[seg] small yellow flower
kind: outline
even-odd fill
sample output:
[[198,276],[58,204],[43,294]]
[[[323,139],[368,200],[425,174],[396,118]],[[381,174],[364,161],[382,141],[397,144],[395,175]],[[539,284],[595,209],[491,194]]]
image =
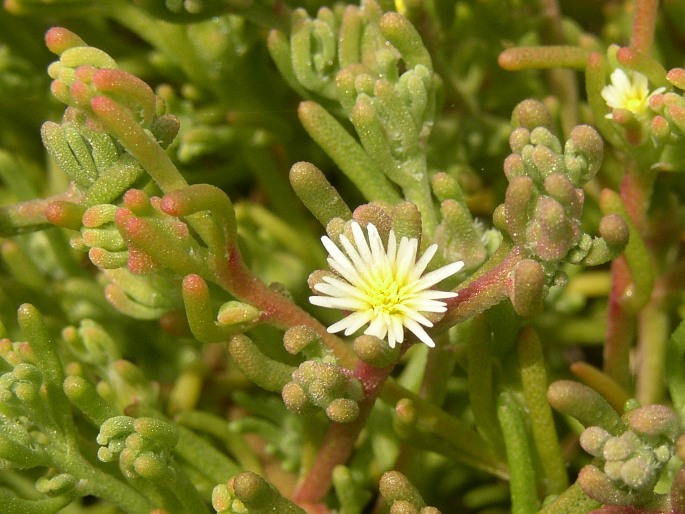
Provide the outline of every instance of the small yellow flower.
[[[610,77],[611,83],[603,88],[601,95],[611,109],[624,109],[629,111],[638,117],[644,116],[647,112],[650,96],[660,93],[666,89],[661,87],[650,93],[648,81],[647,77],[638,72],[632,71],[629,76],[624,70],[617,68],[612,73]],[[606,118],[612,118],[613,114],[609,114]]]
[[424,328],[433,326],[432,322],[425,317],[424,313],[442,313],[446,311],[446,303],[440,300],[457,296],[456,292],[432,290],[428,288],[461,270],[464,264],[461,260],[422,275],[437,250],[437,244],[431,245],[417,261],[418,242],[416,238],[402,238],[398,245],[394,231],[390,231],[386,250],[376,227],[372,224],[367,224],[368,242],[361,226],[356,222],[351,222],[354,244],[344,235],[340,236],[340,248],[327,236],[322,237],[322,242],[329,254],[328,263],[340,277],[327,276],[313,287],[320,295],[310,297],[310,302],[317,306],[340,309],[351,312],[346,317],[330,326],[327,330],[332,333],[343,331],[345,335],[351,335],[368,323],[365,334],[388,340],[390,347],[403,342],[405,327],[431,348],[436,345]]

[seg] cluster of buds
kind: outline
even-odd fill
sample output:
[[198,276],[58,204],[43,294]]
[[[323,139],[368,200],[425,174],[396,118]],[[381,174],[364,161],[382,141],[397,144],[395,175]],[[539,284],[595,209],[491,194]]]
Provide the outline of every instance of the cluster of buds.
[[[6,339],[0,341],[0,398],[0,461],[18,468],[48,468],[48,472],[36,481],[35,490],[51,498],[42,500],[28,500],[16,499],[17,504],[27,512],[38,512],[42,503],[47,508],[52,504],[56,512],[79,496],[88,494],[103,485],[95,482],[93,473],[98,473],[80,455],[75,443],[78,438],[72,415],[70,377],[65,377],[61,362],[41,316],[33,306],[26,304],[20,308],[18,315],[19,326],[29,342],[12,342]],[[90,387],[91,399],[98,398],[83,412],[87,415],[99,409],[93,405],[100,402],[100,413],[112,411]]]
[[[651,133],[655,139],[663,144],[670,144],[679,143],[685,135],[685,99],[682,95],[675,92],[660,92],[650,95],[649,102],[649,106],[655,115],[651,118],[650,127]],[[679,68],[675,68],[670,70],[666,76],[669,83],[681,90],[685,89],[685,69]],[[668,162],[671,159],[664,159]]]
[[108,365],[121,357],[119,348],[117,344],[101,325],[94,321],[89,319],[85,319],[80,322],[78,327],[73,326],[65,327],[62,331],[62,337],[67,344],[70,351],[77,357],[80,362],[87,363],[100,370],[104,369]]
[[515,110],[513,120],[516,127],[510,137],[510,145],[513,153],[505,160],[504,170],[509,182],[504,201],[495,211],[493,219],[497,227],[508,234],[510,239],[526,258],[519,263],[514,271],[510,294],[515,308],[522,316],[532,313],[528,299],[544,297],[544,288],[565,278],[558,268],[559,263],[565,261],[576,264],[595,265],[603,263],[619,255],[627,243],[629,232],[625,221],[614,213],[601,218],[598,237],[592,237],[581,229],[581,218],[584,202],[583,185],[592,179],[599,169],[602,161],[603,149],[601,137],[593,128],[583,125],[575,127],[563,148],[557,137],[551,133],[549,115],[542,104],[531,100],[522,102]]
[[310,360],[302,363],[292,375],[292,381],[283,386],[282,395],[286,406],[289,410],[299,413],[303,413],[316,408],[323,409],[330,420],[340,423],[353,422],[359,416],[359,407],[358,402],[364,398],[363,385],[356,379],[350,376],[344,369],[332,364]]
[[58,435],[62,427],[69,431],[68,414],[59,410],[69,405],[61,390],[62,382],[62,368],[42,319],[33,306],[26,304],[19,310],[19,324],[29,342],[13,342],[7,339],[0,340],[0,459],[22,468],[48,466],[53,462],[52,445],[64,443]]
[[[155,410],[159,405],[159,389],[158,384],[149,380],[140,368],[131,362],[121,358],[120,345],[100,324],[92,320],[83,319],[78,327],[72,326],[65,327],[62,331],[62,337],[71,353],[78,359],[67,367],[68,374],[64,382],[64,390],[69,400],[97,425],[120,412],[134,408],[141,411]],[[94,371],[101,380],[94,384],[87,380],[88,371]]]
[[67,109],[67,118],[72,118],[79,125],[85,124],[94,130],[103,132],[105,120],[99,119],[99,114],[107,110],[112,102],[125,102],[118,105],[126,106],[129,120],[151,132],[162,146],[167,146],[175,137],[178,130],[178,123],[175,117],[164,114],[165,107],[162,101],[147,84],[133,75],[119,69],[113,58],[103,51],[89,46],[75,34],[63,28],[53,28],[46,34],[46,44],[51,51],[59,56],[59,60],[49,66],[48,73],[53,80],[51,91],[57,99],[68,105],[72,109]]
[[171,456],[171,450],[178,442],[178,434],[174,426],[163,420],[152,418],[139,418],[135,419],[127,416],[119,416],[109,419],[102,424],[97,440],[101,447],[98,451],[98,458],[105,463],[118,459],[123,475],[130,479],[138,476],[163,482],[173,480],[176,471]]
[[222,484],[215,487],[212,494],[212,505],[218,514],[268,514],[276,512],[280,514],[304,514],[304,511],[291,502],[282,497],[275,488],[258,475],[251,472],[244,472],[228,480],[227,484]]
[[679,420],[673,410],[661,405],[652,405],[631,410],[622,417],[627,430],[617,435],[613,435],[599,426],[588,427],[582,434],[580,440],[581,446],[596,459],[592,464],[584,467],[581,471],[578,479],[581,486],[588,495],[605,504],[620,505],[643,503],[653,496],[654,487],[661,476],[661,472],[674,454],[676,441],[681,431]]
[[118,411],[123,411],[133,405],[144,409],[157,407],[158,403],[159,391],[158,385],[146,378],[142,370],[130,361],[121,359],[111,363],[108,367],[106,376],[97,384],[97,393],[110,405],[116,406]]
[[656,499],[655,487],[667,465],[676,452],[677,442],[682,431],[678,417],[672,409],[662,405],[653,405],[631,408],[635,401],[626,402],[627,410],[621,417],[604,397],[588,386],[573,381],[561,380],[551,384],[548,391],[548,399],[555,409],[578,420],[586,428],[580,439],[580,444],[594,459],[592,463],[582,468],[578,478],[579,485],[588,496],[606,505],[643,505]]
[[23,363],[15,366],[13,371],[5,373],[0,377],[0,396],[2,403],[0,418],[0,461],[13,464],[24,468],[28,468],[47,464],[49,460],[44,448],[49,442],[46,435],[38,429],[33,420],[27,416],[31,414],[28,407],[36,407],[40,400],[40,395],[38,390],[40,386],[40,374],[33,364]]
[[[89,259],[102,270],[106,280],[105,293],[108,300],[121,312],[138,319],[159,319],[163,314],[181,307],[180,280],[159,270],[155,259],[122,236],[122,229],[133,212],[144,213],[156,218],[158,226],[172,237],[189,239],[187,226],[158,210],[159,198],[149,199],[142,191],[131,189],[123,196],[124,209],[111,204],[98,204],[88,208],[81,215],[65,202],[53,202],[48,211],[48,219],[59,225],[69,224],[74,228],[80,225],[80,232],[71,238],[71,247],[88,253]],[[67,223],[70,217],[75,218]]]
[[43,126],[42,135],[46,148],[85,196],[85,206],[111,202],[140,180],[147,180],[140,164],[115,141],[119,132],[133,125],[150,133],[161,147],[167,147],[178,133],[178,119],[165,113],[164,103],[143,81],[128,73],[118,69],[115,61],[105,52],[89,46],[73,33],[61,28],[54,28],[47,33],[46,40],[49,49],[60,56],[60,60],[50,65],[48,72],[53,80],[51,89],[54,96],[69,106],[65,112],[63,125],[48,122]]
[[440,512],[436,507],[427,506],[425,502],[418,491],[405,476],[396,471],[385,472],[381,478],[379,486],[380,492],[383,498],[390,508],[389,511],[392,514],[440,514]]

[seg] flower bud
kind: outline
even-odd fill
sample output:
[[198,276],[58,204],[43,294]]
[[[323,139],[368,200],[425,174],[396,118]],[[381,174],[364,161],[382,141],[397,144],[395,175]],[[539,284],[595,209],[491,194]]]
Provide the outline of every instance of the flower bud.
[[349,423],[355,420],[359,415],[359,407],[357,402],[353,400],[344,398],[337,398],[331,402],[325,410],[327,417],[337,423]]
[[513,271],[512,283],[510,297],[515,310],[520,316],[530,316],[541,310],[544,293],[545,277],[543,267],[537,262],[531,259],[524,259],[516,265]]
[[626,422],[632,430],[644,435],[653,436],[662,436],[666,437],[668,441],[674,443],[681,432],[681,426],[678,418],[673,410],[665,406],[656,404],[642,407],[628,412],[624,417]]
[[48,496],[56,496],[68,494],[78,485],[78,479],[72,475],[67,473],[61,473],[56,475],[40,477],[36,482],[35,486],[37,491]]
[[358,337],[354,341],[354,352],[364,362],[378,368],[388,366],[395,362],[399,356],[401,350],[400,346],[391,347],[383,340],[371,335],[363,335]]
[[603,449],[606,442],[611,438],[611,434],[602,428],[597,426],[592,426],[585,429],[580,436],[580,445],[586,452],[593,456],[598,457],[602,455]]
[[523,101],[516,106],[512,114],[512,125],[515,127],[521,127],[532,130],[538,127],[545,127],[549,129],[553,126],[552,120],[550,114],[542,103],[535,100],[529,99]]

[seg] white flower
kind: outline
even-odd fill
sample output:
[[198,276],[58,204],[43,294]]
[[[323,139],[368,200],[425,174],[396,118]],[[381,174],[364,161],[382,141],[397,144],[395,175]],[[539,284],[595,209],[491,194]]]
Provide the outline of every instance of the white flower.
[[[624,109],[630,111],[638,117],[645,115],[647,112],[649,99],[652,95],[660,93],[666,89],[661,87],[650,93],[649,88],[648,80],[646,76],[638,72],[633,71],[630,76],[620,68],[616,68],[610,76],[611,84],[604,87],[601,94],[609,107],[613,109]],[[606,118],[613,118],[612,114],[608,114]]]
[[310,297],[310,302],[314,305],[351,311],[349,315],[329,327],[328,331],[332,333],[343,331],[345,335],[350,335],[368,323],[365,333],[382,339],[386,337],[391,348],[404,341],[404,328],[408,329],[430,348],[436,344],[423,328],[434,326],[422,313],[442,313],[446,311],[446,303],[439,300],[458,296],[454,293],[428,289],[462,269],[464,262],[458,261],[421,276],[437,250],[437,244],[431,245],[417,261],[418,239],[403,237],[398,245],[394,231],[390,231],[386,250],[376,227],[372,224],[367,224],[368,242],[360,225],[353,221],[351,225],[355,245],[344,235],[340,236],[340,248],[327,236],[320,238],[329,255],[329,265],[340,277],[327,276],[313,287],[320,295]]

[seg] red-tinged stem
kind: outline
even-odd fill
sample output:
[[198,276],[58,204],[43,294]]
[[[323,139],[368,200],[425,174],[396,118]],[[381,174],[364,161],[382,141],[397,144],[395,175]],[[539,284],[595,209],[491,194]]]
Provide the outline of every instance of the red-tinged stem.
[[345,463],[353,453],[355,443],[360,432],[365,425],[366,420],[385,381],[395,365],[382,368],[376,368],[360,361],[355,368],[353,375],[362,383],[365,393],[365,399],[359,404],[360,414],[355,421],[348,423],[332,423],[329,427],[313,464],[293,495],[293,500],[301,505],[315,505],[321,502],[331,486],[333,469],[338,465]]
[[214,265],[217,281],[220,285],[239,299],[254,306],[262,311],[260,321],[269,323],[284,329],[300,325],[309,327],[319,334],[324,342],[335,354],[342,366],[352,369],[358,360],[347,345],[338,337],[328,332],[322,324],[297,305],[285,297],[271,289],[246,267],[241,258],[238,248],[234,242],[229,246],[226,256],[215,260]]
[[[610,292],[607,319],[607,330],[604,351],[604,369],[610,377],[625,389],[630,390],[631,381],[629,365],[629,353],[635,334],[635,320],[634,313],[629,306],[632,283],[629,268],[625,257],[621,256],[613,261],[611,270],[612,274],[612,287]],[[620,195],[629,217],[639,233],[644,233],[647,223],[647,213],[652,191],[654,174],[648,170],[635,169],[637,164],[630,161],[627,165],[620,189]]]
[[635,396],[642,405],[648,405],[662,402],[666,386],[664,381],[666,349],[670,333],[670,319],[665,307],[665,302],[670,286],[666,281],[666,277],[662,276],[656,283],[649,301],[639,314],[637,339],[639,363],[636,380],[636,391]]
[[457,297],[445,300],[448,309],[446,314],[436,326],[444,328],[471,318],[504,300],[508,296],[511,280],[510,276],[515,267],[524,257],[522,247],[514,246],[499,263],[491,269],[470,282],[466,286],[459,290]]
[[635,2],[631,42],[630,46],[635,49],[645,54],[651,54],[658,10],[658,0],[638,0]]
[[647,223],[647,213],[652,193],[654,177],[654,172],[646,169],[636,169],[636,163],[628,163],[625,172],[620,188],[620,196],[631,219],[638,231],[644,235]]
[[[48,215],[50,211],[50,207],[56,202],[77,202],[81,195],[73,187],[67,191],[48,198],[30,200],[6,207],[0,208],[0,236],[5,237],[9,237],[20,234],[44,229],[50,227],[53,220],[49,219]],[[65,211],[61,211],[63,220],[67,218]]]
[[630,273],[625,258],[621,256],[612,262],[611,270],[612,278],[612,287],[610,292],[607,319],[607,330],[604,349],[604,371],[622,387],[627,390],[631,390],[631,383],[629,363],[629,354],[635,331],[634,324],[634,315],[627,311],[625,304],[626,294],[631,284]]

